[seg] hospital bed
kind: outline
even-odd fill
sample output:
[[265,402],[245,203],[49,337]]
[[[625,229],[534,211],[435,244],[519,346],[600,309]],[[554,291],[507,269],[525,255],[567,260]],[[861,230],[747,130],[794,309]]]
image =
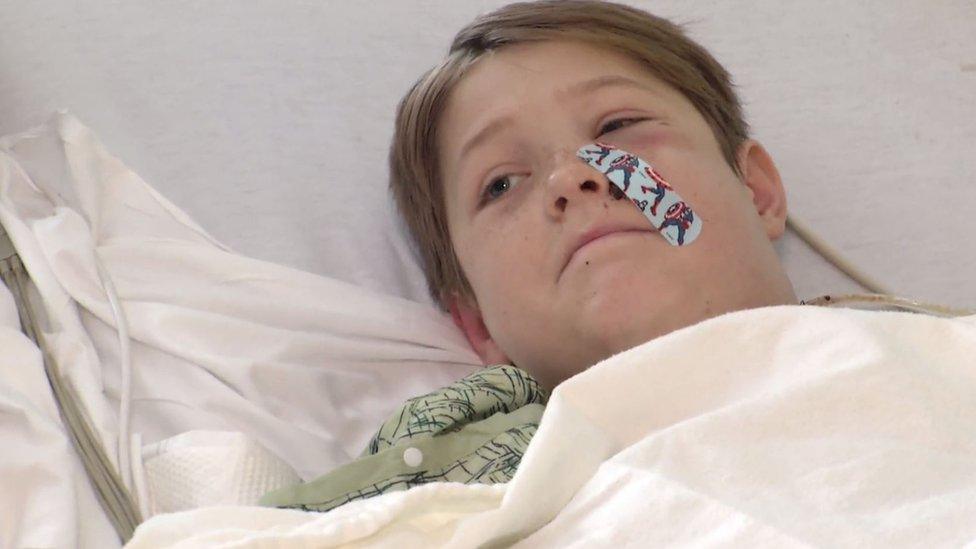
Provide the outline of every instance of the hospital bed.
[[[377,422],[403,399],[449,382],[478,366],[450,321],[432,309],[417,259],[386,195],[384,162],[395,102],[416,76],[440,57],[454,29],[501,2],[445,3],[379,2],[357,7],[256,2],[245,5],[64,5],[53,1],[0,9],[4,79],[0,79],[1,124],[8,183],[19,174],[26,194],[6,194],[6,220],[33,220],[7,229],[15,237],[4,253],[4,275],[22,327],[41,353],[22,353],[54,387],[55,409],[29,397],[8,410],[40,409],[51,434],[61,424],[72,438],[43,440],[57,452],[45,465],[61,473],[39,493],[70,498],[93,515],[64,506],[71,518],[48,533],[24,532],[18,526],[43,520],[25,500],[5,501],[5,510],[23,504],[22,513],[5,513],[3,541],[28,540],[39,534],[68,545],[111,540],[154,511],[131,478],[126,482],[120,462],[193,428],[245,432],[275,454],[267,468],[279,477],[312,478],[354,455]],[[944,2],[919,13],[880,2],[787,6],[772,2],[746,11],[741,3],[634,3],[680,21],[735,74],[754,133],[773,153],[787,186],[792,229],[777,247],[801,299],[879,292],[903,297],[896,307],[958,314],[976,306],[973,230],[976,124],[976,44],[968,31],[976,21],[976,9],[968,2]],[[213,328],[219,319],[241,321],[240,331],[221,333],[236,345],[245,332],[273,341],[272,334],[300,332],[259,298],[284,282],[335,300],[316,309],[292,294],[298,317],[318,318],[318,336],[292,339],[283,348],[232,352],[219,341],[204,341],[176,324]],[[45,330],[62,329],[51,350],[30,330],[29,296]],[[174,257],[202,272],[171,267]],[[57,371],[80,360],[88,366],[70,372]],[[305,372],[311,363],[326,363],[325,372]],[[413,320],[410,334],[399,334],[404,318]],[[62,107],[78,116],[49,116]],[[132,408],[121,410],[130,390]]]

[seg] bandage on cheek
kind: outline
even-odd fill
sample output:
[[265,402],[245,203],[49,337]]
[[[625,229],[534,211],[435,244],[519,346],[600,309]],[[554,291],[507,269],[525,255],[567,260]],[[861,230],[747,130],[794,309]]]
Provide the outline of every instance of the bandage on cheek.
[[657,231],[673,246],[684,246],[693,242],[701,232],[702,222],[689,205],[659,173],[649,164],[638,156],[608,144],[598,142],[582,146],[576,153],[579,158],[605,175],[611,183],[610,194],[619,199],[625,196],[639,209]]

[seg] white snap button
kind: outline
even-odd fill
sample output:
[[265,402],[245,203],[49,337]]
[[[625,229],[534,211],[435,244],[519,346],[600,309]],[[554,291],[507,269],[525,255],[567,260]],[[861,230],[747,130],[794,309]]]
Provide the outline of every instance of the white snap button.
[[423,459],[423,454],[419,449],[411,447],[405,450],[403,454],[403,459],[406,465],[410,467],[417,467],[422,463]]

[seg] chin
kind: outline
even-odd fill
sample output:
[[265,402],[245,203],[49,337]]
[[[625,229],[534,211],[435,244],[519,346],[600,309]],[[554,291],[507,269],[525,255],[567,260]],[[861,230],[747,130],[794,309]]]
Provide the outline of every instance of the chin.
[[681,292],[631,292],[632,285],[620,285],[618,291],[600,291],[586,302],[581,313],[585,315],[585,324],[589,332],[595,335],[604,343],[609,356],[638,345],[699,320],[697,304],[688,300],[683,300]]

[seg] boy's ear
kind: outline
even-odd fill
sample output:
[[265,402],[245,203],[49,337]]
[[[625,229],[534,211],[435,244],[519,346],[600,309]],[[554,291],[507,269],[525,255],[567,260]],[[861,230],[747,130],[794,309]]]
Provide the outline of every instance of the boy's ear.
[[743,182],[752,195],[752,200],[763,223],[770,240],[776,240],[784,233],[787,214],[787,207],[785,191],[778,171],[771,157],[766,150],[757,140],[747,139],[740,146],[738,153],[740,170]]
[[454,293],[445,297],[445,301],[455,323],[463,332],[472,348],[481,359],[484,365],[510,364],[510,360],[493,339],[485,324],[479,308]]

